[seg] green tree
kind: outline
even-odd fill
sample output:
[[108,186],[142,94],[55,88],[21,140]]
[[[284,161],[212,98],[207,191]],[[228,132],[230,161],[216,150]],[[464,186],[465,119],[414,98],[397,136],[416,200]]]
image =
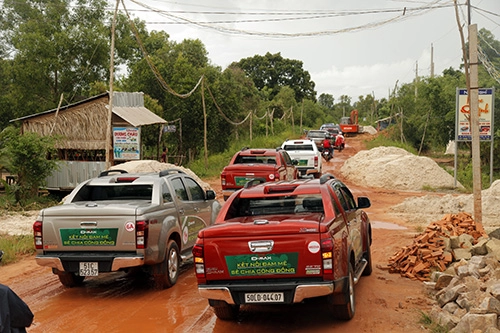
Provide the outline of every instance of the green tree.
[[55,138],[46,136],[42,137],[35,133],[29,132],[19,135],[19,129],[9,126],[1,132],[0,137],[1,146],[0,147],[2,164],[13,174],[17,176],[14,192],[16,202],[23,204],[29,199],[37,196],[39,188],[44,185],[46,179],[56,167],[56,161],[48,158],[51,156],[56,156],[56,149],[54,148]]
[[270,100],[278,94],[282,87],[287,86],[294,90],[296,101],[300,102],[303,99],[307,98],[316,101],[315,83],[311,79],[309,72],[303,69],[303,65],[302,61],[283,58],[280,53],[274,54],[268,53],[264,56],[256,55],[252,57],[242,59],[238,62],[231,65],[237,66],[244,70],[247,75],[252,79],[257,89],[262,90],[265,88],[271,89]]
[[324,93],[322,93],[318,98],[318,104],[328,109],[329,110],[333,110],[334,106],[334,99],[333,95]]
[[[3,41],[0,52],[3,62],[1,66],[2,81],[10,82],[7,90],[3,90],[3,99],[11,103],[1,110],[9,116],[1,119],[10,119],[44,111],[57,107],[61,94],[64,94],[64,105],[90,97],[92,82],[109,82],[110,37],[111,13],[106,10],[108,4],[106,0],[49,0],[45,1],[29,0],[5,0],[0,13],[0,37]],[[142,55],[127,20],[123,15],[119,15],[117,20],[115,65],[118,67],[136,62]],[[143,35],[145,31],[144,22],[136,21],[139,33]]]

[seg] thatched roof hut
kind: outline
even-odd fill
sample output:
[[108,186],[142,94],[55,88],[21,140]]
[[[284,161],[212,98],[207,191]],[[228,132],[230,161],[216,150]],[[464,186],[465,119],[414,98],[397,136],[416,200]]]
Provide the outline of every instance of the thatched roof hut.
[[[63,138],[58,142],[57,147],[60,151],[105,150],[106,142],[109,101],[109,93],[104,93],[87,99],[55,109],[11,120],[11,122],[22,121],[21,132],[35,132],[43,136],[54,135]],[[114,92],[113,99],[112,127],[119,126],[127,126],[140,127],[146,125],[167,123],[165,120],[144,107],[144,98],[143,93]],[[67,159],[67,153],[61,153],[60,159]]]

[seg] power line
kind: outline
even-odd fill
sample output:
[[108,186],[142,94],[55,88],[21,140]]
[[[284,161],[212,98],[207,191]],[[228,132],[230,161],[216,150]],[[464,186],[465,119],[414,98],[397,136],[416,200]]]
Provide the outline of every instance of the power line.
[[[410,8],[375,10],[350,11],[346,12],[342,11],[338,12],[332,11],[330,15],[343,13],[344,17],[348,13],[350,15],[362,13],[385,13],[396,14],[393,17],[352,27],[333,30],[327,30],[311,32],[302,32],[294,33],[253,31],[231,28],[217,24],[212,21],[208,22],[203,22],[186,18],[178,15],[172,14],[173,12],[155,8],[135,0],[130,0],[134,3],[150,11],[170,19],[179,24],[188,24],[217,31],[221,33],[232,34],[257,36],[275,38],[285,38],[308,37],[332,35],[342,33],[352,32],[369,29],[395,22],[408,19],[415,16],[422,15],[430,11],[441,8],[449,7],[451,5],[443,4],[438,4],[441,0],[436,0],[425,6]],[[304,20],[304,16],[296,19]],[[319,19],[316,16],[309,19]],[[260,23],[266,20],[259,20]],[[298,15],[295,11],[293,15]],[[266,15],[271,13],[265,12]],[[227,21],[235,23],[235,21]],[[236,21],[241,23],[241,20]],[[240,16],[242,13],[238,13]]]

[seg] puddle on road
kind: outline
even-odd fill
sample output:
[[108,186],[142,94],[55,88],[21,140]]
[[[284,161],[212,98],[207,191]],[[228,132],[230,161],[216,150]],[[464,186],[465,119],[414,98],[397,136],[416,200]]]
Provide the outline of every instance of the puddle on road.
[[398,225],[393,223],[378,221],[371,221],[372,228],[377,229],[381,229],[400,230],[406,230],[407,228],[403,226]]

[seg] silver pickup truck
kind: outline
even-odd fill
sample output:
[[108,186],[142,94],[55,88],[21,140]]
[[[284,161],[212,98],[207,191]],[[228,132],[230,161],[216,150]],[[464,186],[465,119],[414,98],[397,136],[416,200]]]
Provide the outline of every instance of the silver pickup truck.
[[81,284],[86,276],[96,276],[102,273],[142,267],[152,275],[155,288],[160,289],[174,285],[178,279],[180,262],[191,258],[191,250],[196,240],[198,231],[214,222],[221,207],[213,190],[205,190],[190,176],[178,169],[170,169],[155,173],[140,173],[134,174],[121,170],[111,170],[102,172],[99,177],[93,178],[79,184],[66,199],[63,204],[41,210],[37,219],[33,226],[35,247],[37,252],[36,261],[39,265],[51,267],[64,286],[71,287]]

